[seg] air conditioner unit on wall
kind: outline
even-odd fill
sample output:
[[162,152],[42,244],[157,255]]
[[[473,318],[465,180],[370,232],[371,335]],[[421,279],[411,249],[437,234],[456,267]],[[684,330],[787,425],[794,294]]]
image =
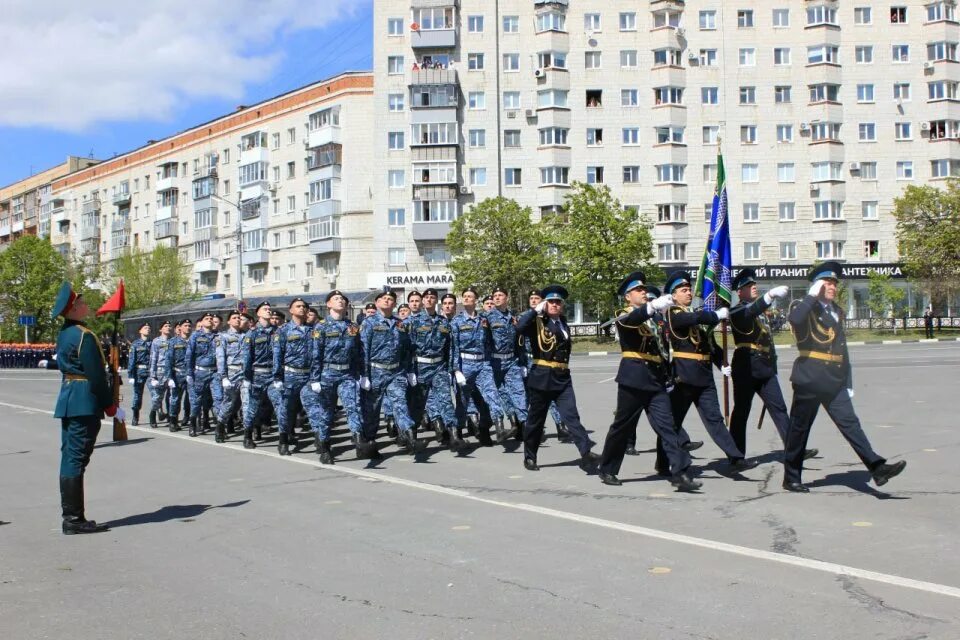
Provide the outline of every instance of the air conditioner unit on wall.
[[467,186],[461,186],[459,190],[460,194],[463,195],[468,195],[472,193],[469,187]]
[[539,68],[534,70],[534,75],[536,78],[540,78],[545,76],[545,70],[541,68]]
[[861,168],[860,163],[858,162],[851,162],[849,168],[851,172],[859,172]]
[[536,113],[534,109],[527,109],[525,113],[526,118],[532,118],[536,117]]
[[920,123],[920,130],[923,131],[929,131],[930,129],[930,123],[929,121],[925,121]]
[[803,132],[808,131],[810,127],[808,123],[804,122],[801,122],[799,126],[800,131]]

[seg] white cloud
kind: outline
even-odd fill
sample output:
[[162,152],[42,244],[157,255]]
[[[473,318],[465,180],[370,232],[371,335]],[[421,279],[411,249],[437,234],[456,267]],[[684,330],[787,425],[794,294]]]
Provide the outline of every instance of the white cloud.
[[169,119],[183,103],[202,98],[243,99],[245,85],[268,79],[282,61],[283,38],[297,30],[322,27],[368,8],[366,0],[104,0],[81,2],[74,0],[8,0],[4,1],[4,42],[0,50],[0,126],[40,126],[77,132],[99,122]]

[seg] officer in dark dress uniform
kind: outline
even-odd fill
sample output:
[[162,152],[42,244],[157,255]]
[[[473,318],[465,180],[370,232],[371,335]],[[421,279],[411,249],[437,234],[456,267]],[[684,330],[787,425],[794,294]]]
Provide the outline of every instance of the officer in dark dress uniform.
[[874,452],[853,409],[852,369],[843,326],[843,310],[834,303],[842,266],[831,260],[816,266],[811,272],[812,285],[803,299],[793,304],[788,317],[797,341],[798,356],[794,363],[791,378],[794,392],[790,414],[790,426],[786,440],[784,489],[793,492],[809,492],[808,488],[802,484],[801,475],[809,433],[820,406],[824,407],[844,437],[870,472],[877,486],[881,486],[903,471],[907,463],[902,460],[891,464]]
[[555,401],[560,415],[581,455],[580,468],[589,473],[595,469],[601,457],[591,451],[593,444],[580,421],[569,366],[571,343],[571,333],[563,314],[564,302],[568,295],[567,290],[559,285],[551,285],[541,291],[542,301],[534,308],[522,313],[517,323],[517,334],[529,336],[531,342],[532,366],[527,378],[528,414],[523,433],[524,445],[524,465],[527,470],[538,471],[537,455],[550,403]]
[[62,508],[62,532],[67,535],[103,532],[109,528],[85,518],[84,499],[84,473],[91,457],[104,414],[122,421],[125,417],[123,409],[114,404],[106,373],[107,362],[96,335],[84,325],[89,310],[83,298],[71,290],[70,282],[63,282],[51,312],[52,319],[61,314],[65,320],[58,336],[55,362],[42,360],[37,365],[46,368],[58,368],[63,376],[53,417],[61,419],[61,445],[60,488]]
[[[754,395],[759,395],[784,444],[789,426],[789,418],[777,375],[777,356],[772,334],[766,320],[765,312],[776,299],[784,299],[790,291],[787,286],[775,286],[762,296],[758,295],[755,270],[746,268],[741,270],[733,281],[732,288],[738,292],[741,301],[730,310],[730,323],[735,343],[735,348],[731,366],[734,395],[734,403],[730,423],[730,431],[737,446],[741,451],[746,452],[746,438],[747,424]],[[809,458],[818,454],[816,448],[806,451],[805,457]]]
[[690,465],[690,455],[682,446],[679,434],[674,429],[670,400],[666,390],[669,366],[668,354],[663,348],[656,322],[653,317],[655,312],[668,309],[672,303],[672,296],[662,296],[651,302],[646,300],[645,275],[641,270],[628,275],[620,284],[618,290],[629,305],[617,320],[617,331],[622,351],[622,357],[616,379],[618,384],[617,407],[614,421],[608,431],[600,463],[600,479],[604,484],[619,486],[623,483],[617,478],[631,433],[635,435],[641,413],[646,409],[649,422],[661,441],[669,461],[673,484],[681,491],[697,490],[702,484],[691,479],[687,472]]

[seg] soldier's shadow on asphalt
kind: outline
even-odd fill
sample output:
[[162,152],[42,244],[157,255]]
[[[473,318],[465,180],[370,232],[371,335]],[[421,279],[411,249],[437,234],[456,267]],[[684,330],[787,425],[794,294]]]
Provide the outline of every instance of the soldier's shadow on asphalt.
[[829,474],[820,479],[806,483],[809,488],[843,486],[874,497],[879,500],[909,500],[910,496],[894,495],[881,491],[868,484],[871,479],[870,472],[860,469]]
[[197,517],[213,509],[233,508],[247,504],[250,500],[242,500],[235,502],[218,505],[193,504],[189,505],[168,505],[154,511],[129,516],[105,523],[111,528],[148,524],[162,523],[177,520],[184,522],[191,522]]
[[96,444],[94,448],[97,449],[108,447],[118,447],[138,444],[152,440],[152,437],[143,437],[139,438],[135,438],[122,441],[113,441]]

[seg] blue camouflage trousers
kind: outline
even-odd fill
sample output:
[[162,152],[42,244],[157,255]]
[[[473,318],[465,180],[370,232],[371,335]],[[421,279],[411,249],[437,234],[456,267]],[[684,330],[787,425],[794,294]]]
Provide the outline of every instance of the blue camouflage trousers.
[[380,411],[384,399],[389,399],[393,416],[399,429],[405,431],[411,429],[414,424],[409,414],[406,402],[406,395],[408,387],[405,375],[400,368],[389,370],[371,367],[371,389],[364,392],[363,397],[363,405],[364,431],[367,438],[374,439],[379,428]]
[[[213,383],[216,379],[216,372],[213,370],[197,369],[193,371],[193,384],[188,386],[191,409],[191,419],[197,419],[201,418],[206,408],[217,406],[216,399],[212,394]],[[213,405],[208,400],[208,398],[212,399]]]
[[512,412],[520,422],[525,422],[527,417],[527,402],[524,378],[522,371],[523,367],[518,361],[516,357],[508,358],[494,358],[491,363],[493,371],[495,383],[499,391],[504,413]]
[[431,364],[419,363],[418,386],[414,389],[418,393],[410,394],[413,398],[413,402],[410,406],[411,417],[417,425],[421,422],[425,411],[429,421],[440,418],[446,428],[454,428],[457,424],[456,414],[451,391],[451,378],[445,362]]
[[491,420],[498,421],[504,414],[494,379],[493,370],[489,361],[462,360],[462,372],[467,381],[460,391],[460,396],[466,401],[458,403],[458,420],[465,423],[465,412],[470,401],[474,401],[479,408],[482,416],[485,407],[489,412]]
[[242,403],[243,411],[243,423],[244,429],[253,429],[257,418],[265,400],[271,404],[279,416],[281,412],[281,406],[282,400],[280,392],[272,386],[273,379],[271,372],[254,372],[253,380],[249,388],[241,392],[246,396],[246,400]]
[[146,368],[138,368],[135,370],[133,378],[134,382],[132,392],[132,410],[139,412],[142,406],[143,395],[144,387],[148,377],[148,372]]
[[359,384],[357,379],[348,372],[331,371],[325,369],[321,376],[321,391],[317,393],[313,392],[308,383],[301,392],[301,401],[306,412],[311,426],[318,441],[327,440],[334,421],[338,396],[343,406],[351,433],[360,434],[362,427],[362,420],[358,398]]
[[191,412],[189,398],[191,394],[185,373],[181,370],[174,369],[173,374],[173,379],[175,383],[175,387],[170,390],[170,415],[179,418],[181,407],[185,396],[187,400],[185,414],[188,419]]
[[242,369],[238,367],[228,369],[228,378],[231,383],[230,388],[223,388],[221,380],[222,398],[217,410],[219,422],[225,425],[230,419],[239,413],[242,417],[242,407],[245,401],[244,395],[242,392],[242,385],[244,378]]
[[283,386],[280,391],[281,405],[276,410],[280,433],[291,434],[296,423],[298,413],[303,406],[301,400],[301,392],[308,385],[309,373],[298,373],[287,371],[284,374]]
[[151,398],[151,409],[159,412],[163,412],[164,399],[169,397],[168,393],[170,390],[167,386],[167,379],[156,378],[157,386],[152,386],[152,380],[148,382],[148,388]]

